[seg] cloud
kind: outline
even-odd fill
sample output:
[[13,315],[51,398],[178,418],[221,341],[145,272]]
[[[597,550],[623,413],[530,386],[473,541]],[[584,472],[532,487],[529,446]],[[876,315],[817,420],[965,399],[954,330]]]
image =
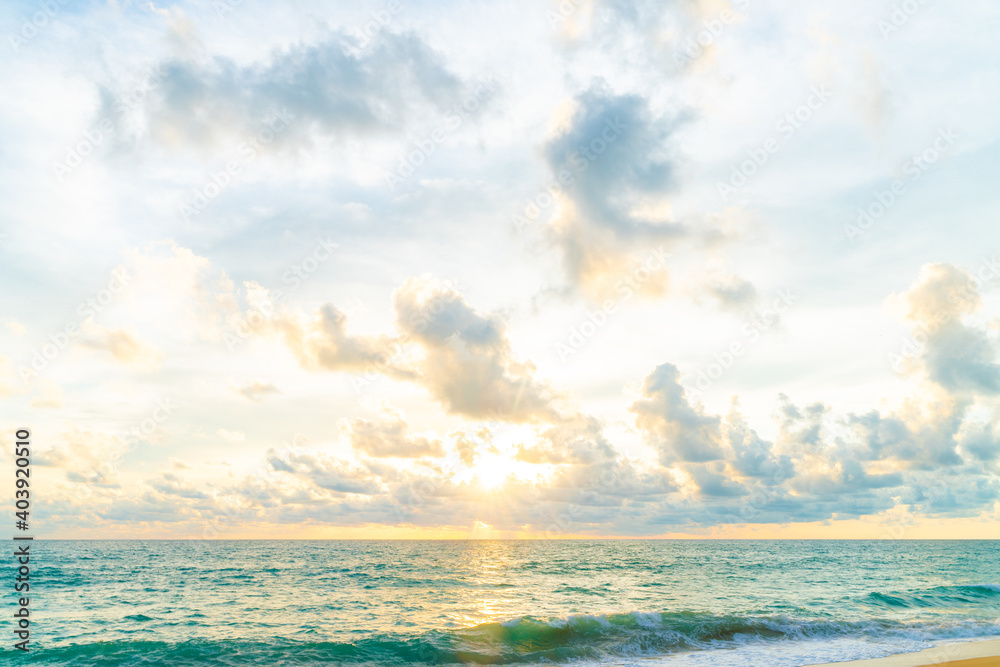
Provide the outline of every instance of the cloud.
[[646,434],[651,446],[659,453],[661,462],[666,466],[675,462],[701,462],[717,460],[722,457],[720,418],[707,415],[691,405],[680,382],[680,372],[673,364],[663,364],[655,369],[645,380],[642,391],[643,398],[632,404],[631,411],[637,415],[637,424]]
[[28,329],[19,321],[17,319],[8,317],[4,319],[4,324],[12,334],[19,337],[24,335]]
[[619,454],[604,435],[602,425],[595,418],[580,414],[568,419],[545,430],[542,434],[547,446],[530,448],[522,445],[518,450],[517,459],[525,462],[559,464],[571,463],[578,464],[593,464],[601,461],[614,460]]
[[123,328],[117,329],[110,329],[97,324],[93,320],[89,319],[83,322],[81,344],[92,349],[108,351],[113,359],[123,364],[139,370],[148,371],[160,370],[164,361],[164,354],[162,350],[139,337],[137,333],[131,330]]
[[[463,526],[473,518],[509,530],[531,529],[584,534],[656,534],[661,531],[737,523],[785,523],[876,515],[903,503],[929,515],[972,516],[996,500],[996,476],[982,469],[999,459],[995,423],[982,421],[975,398],[930,382],[893,410],[874,410],[838,417],[822,400],[799,405],[781,393],[774,413],[778,429],[773,443],[752,430],[735,401],[726,416],[713,415],[687,397],[675,365],[662,363],[649,373],[631,407],[638,429],[657,460],[627,458],[596,416],[554,408],[559,395],[535,378],[534,367],[515,358],[503,317],[474,309],[456,288],[413,277],[394,292],[395,336],[349,335],[347,317],[332,305],[321,307],[311,319],[282,309],[256,331],[281,338],[305,369],[356,373],[373,367],[388,376],[424,387],[451,415],[503,424],[519,424],[517,440],[485,423],[449,433],[450,447],[433,435],[413,434],[400,414],[390,409],[376,419],[350,418],[340,422],[358,460],[344,460],[319,452],[268,449],[262,472],[225,491],[187,483],[178,476],[176,464],[146,484],[153,498],[173,499],[177,513],[199,513],[223,498],[252,506],[252,521],[294,517],[307,522],[349,525],[363,521],[384,525]],[[125,450],[111,437],[106,447],[97,442],[43,453],[41,463],[67,468],[67,481],[91,484],[95,490],[118,488],[117,463]],[[945,309],[952,322],[976,313],[975,299],[954,272],[937,270],[925,273],[903,300],[912,319]],[[483,494],[474,469],[494,457],[523,468],[494,492],[503,494],[502,515]],[[273,386],[259,380],[234,389],[248,398],[273,394]],[[220,428],[219,436],[237,442],[243,434]],[[145,499],[132,495],[140,517]],[[117,502],[107,516],[126,507]]]
[[[665,195],[675,184],[673,156],[669,147],[677,121],[654,115],[646,99],[637,95],[618,95],[604,82],[599,81],[573,99],[567,116],[544,146],[543,153],[554,176],[564,182],[559,211],[550,224],[552,235],[563,257],[564,265],[571,282],[589,292],[607,292],[609,282],[617,282],[631,261],[630,254],[651,244],[675,241],[690,236],[688,227],[673,220],[666,207]],[[648,290],[662,290],[667,279],[664,271],[646,286]]]
[[1000,428],[997,424],[989,423],[975,425],[970,427],[961,440],[961,448],[976,460],[983,462],[993,462],[1000,458]]
[[105,433],[74,428],[60,433],[56,444],[49,448],[35,451],[32,462],[39,466],[59,468],[64,470],[68,481],[84,485],[102,488],[120,488],[119,463],[129,447],[120,439]]
[[185,462],[174,457],[170,457],[168,460],[174,469],[183,470],[190,470],[192,467]]
[[606,59],[629,63],[632,68],[642,71],[648,80],[659,83],[671,80],[710,53],[712,48],[696,41],[699,32],[705,29],[705,20],[713,19],[721,25],[719,20],[722,10],[733,8],[725,2],[717,0],[681,0],[673,3],[635,2],[628,0],[581,0],[573,4],[577,9],[562,21],[562,36],[568,40],[568,48],[573,51],[594,43]]
[[722,309],[733,311],[741,313],[749,310],[755,305],[758,295],[755,286],[750,282],[736,275],[730,274],[715,274],[710,277],[705,286],[705,290],[709,296],[716,300]]
[[[230,138],[259,134],[278,113],[287,116],[291,134],[312,131],[343,137],[379,130],[399,130],[410,115],[422,109],[442,110],[458,96],[462,84],[438,55],[415,33],[383,32],[369,49],[352,53],[347,37],[338,33],[314,44],[294,44],[255,64],[242,64],[223,56],[195,60],[175,59],[158,63],[156,76],[141,107],[149,136],[164,145],[186,144],[196,146],[219,144]],[[113,116],[116,95],[110,89],[102,89],[102,117]]]
[[449,434],[454,440],[454,447],[462,464],[468,467],[472,467],[482,454],[496,448],[492,445],[493,434],[487,427],[479,427],[471,437],[467,432],[459,431]]
[[246,440],[246,434],[240,431],[232,431],[225,429],[218,429],[217,434],[219,437],[230,442],[241,442]]
[[994,362],[995,356],[992,344],[984,332],[957,324],[942,327],[940,331],[930,336],[930,342],[923,356],[929,375],[935,382],[952,391],[965,391],[993,395],[1000,393],[1000,365]]
[[878,460],[895,455],[907,460],[911,459],[916,455],[917,451],[909,426],[900,418],[892,415],[883,417],[876,409],[861,415],[852,414],[847,417],[846,422],[851,429],[860,447],[855,449],[855,456],[864,461]]
[[[123,278],[124,286],[111,307],[100,315],[102,321],[119,321],[128,326],[141,321],[143,335],[155,338],[156,344],[180,343],[186,345],[198,340],[219,342],[240,316],[235,285],[228,275],[210,260],[168,239],[126,250],[126,262],[120,274]],[[107,334],[99,326],[96,332]],[[120,327],[130,331],[132,327]]]
[[950,264],[942,263],[933,263],[922,266],[918,279],[902,297],[908,307],[907,318],[917,323],[946,322],[958,320],[964,315],[975,313],[981,306],[981,298],[978,293],[975,279],[968,273]]
[[[775,414],[779,429],[775,444],[763,439],[748,426],[735,403],[724,420],[690,404],[679,382],[679,371],[669,363],[656,368],[645,380],[641,398],[631,406],[647,442],[659,455],[661,464],[675,470],[695,488],[704,506],[690,511],[711,513],[720,510],[728,499],[750,498],[725,511],[756,522],[821,520],[833,516],[860,516],[884,511],[896,505],[893,495],[931,473],[949,475],[967,463],[959,453],[964,450],[980,460],[993,460],[996,448],[992,424],[966,423],[969,403],[940,392],[905,401],[898,411],[885,416],[876,411],[834,419],[828,406],[819,402],[800,407],[782,394]],[[967,514],[983,507],[981,501],[971,499],[960,507]]]
[[731,478],[725,465],[721,461],[701,464],[684,466],[684,470],[694,479],[701,494],[711,498],[735,498],[748,494],[747,490],[740,484]]
[[179,477],[172,473],[164,473],[157,479],[147,481],[148,485],[160,493],[170,496],[177,496],[182,498],[203,500],[208,498],[209,496],[189,485]]
[[27,393],[26,390],[16,376],[16,372],[13,364],[5,355],[0,354],[0,397],[5,397]]
[[[312,3],[296,16],[272,3],[245,3],[220,21],[212,2],[163,5],[89,3],[54,32],[21,46],[1,124],[7,226],[2,241],[5,318],[0,390],[8,430],[35,423],[41,466],[42,513],[56,506],[68,531],[114,529],[144,537],[141,521],[190,525],[232,507],[247,534],[370,523],[548,529],[591,534],[646,534],[743,522],[822,521],[897,508],[952,517],[994,508],[1000,470],[996,291],[977,293],[964,271],[943,263],[910,277],[913,258],[970,258],[995,239],[984,216],[956,214],[939,224],[957,182],[963,211],[989,211],[995,198],[981,160],[939,160],[928,142],[945,115],[963,135],[950,154],[985,155],[995,138],[993,50],[982,8],[939,13],[933,40],[949,57],[919,42],[928,34],[913,23],[887,41],[875,30],[857,32],[856,8],[838,4],[775,13],[744,0],[545,0],[532,22],[477,2],[446,13],[432,3],[411,3],[363,47],[337,25],[365,28],[367,10],[344,3]],[[708,311],[754,312],[778,281],[808,294],[809,305],[699,397],[682,389],[675,369],[715,355],[730,323]],[[896,286],[913,342],[908,374],[893,378],[873,348],[898,349],[872,308],[874,295],[903,274]],[[574,362],[559,363],[551,345],[590,315],[602,338]],[[528,195],[539,209],[539,246],[528,248],[501,223]],[[491,97],[486,115],[471,82],[496,66],[498,56],[518,95]],[[749,155],[759,164],[739,198],[747,208],[721,204],[717,180],[735,177]],[[257,155],[272,151],[282,159],[247,169],[244,140],[270,135],[279,113],[288,123]],[[864,209],[875,227],[852,244],[831,243],[831,227],[854,219]],[[64,338],[51,327],[80,323],[89,307],[93,326],[52,359],[42,359]],[[193,408],[156,427],[154,396],[180,396]],[[313,272],[310,245],[326,235],[343,250]],[[839,99],[819,112],[802,105],[821,83]],[[193,196],[214,202],[184,223],[176,204]],[[107,268],[122,264],[131,276],[122,290],[104,289]],[[259,439],[297,439],[310,438],[266,459]],[[463,279],[462,290],[414,277],[431,270]],[[43,369],[25,391],[15,368],[33,363]],[[90,49],[85,34],[97,25],[111,47]],[[411,174],[402,188],[384,183],[385,168]],[[727,390],[741,393],[748,417],[724,401]],[[401,407],[399,414],[369,411],[382,397]],[[52,438],[75,420],[91,430]],[[865,127],[858,105],[886,122]],[[594,316],[598,307],[618,305],[613,320]],[[142,244],[174,229],[179,240]],[[991,258],[974,275],[997,275]],[[37,176],[52,169],[60,188]]]
[[774,444],[761,438],[746,422],[734,401],[727,417],[706,414],[701,406],[692,406],[679,382],[680,372],[673,364],[662,364],[646,377],[642,390],[642,397],[631,406],[638,427],[644,433],[646,441],[659,455],[660,463],[678,471],[690,481],[704,500],[737,498],[749,494],[751,486],[778,487],[796,475],[793,457],[786,454],[779,454]]
[[445,454],[440,440],[407,435],[408,425],[399,414],[389,413],[376,423],[360,418],[349,421],[345,425],[351,444],[355,450],[377,458],[397,457],[401,458],[440,457]]
[[[802,471],[788,486],[798,495],[835,502],[843,498],[859,497],[871,499],[875,497],[869,491],[879,489],[901,487],[904,483],[904,476],[900,473],[869,474],[860,462],[847,457],[831,456],[826,465]],[[886,510],[894,504],[891,499],[883,496],[880,501]]]
[[[42,409],[58,409],[63,407],[63,401],[64,397],[61,387],[53,381],[42,378],[39,382],[41,388],[31,402],[31,407]],[[0,394],[2,394],[2,388],[0,388]]]
[[734,400],[730,411],[725,420],[726,441],[732,453],[730,463],[734,472],[741,477],[754,478],[769,486],[780,484],[795,475],[793,460],[788,454],[777,454],[772,443],[761,438],[754,430],[749,427]]
[[553,405],[556,396],[552,389],[534,379],[535,368],[531,363],[515,359],[506,335],[506,326],[499,316],[479,313],[466,303],[461,294],[452,288],[436,286],[427,280],[410,278],[396,291],[393,298],[397,324],[406,337],[417,342],[423,348],[424,358],[415,364],[418,381],[451,412],[471,417],[516,422],[556,419],[559,415]]
[[347,316],[330,303],[320,308],[311,321],[286,313],[275,318],[274,326],[285,343],[295,355],[302,366],[310,370],[345,371],[358,371],[376,367],[391,373],[394,367],[386,366],[386,360],[390,357],[392,340],[385,337],[349,336],[346,331]]
[[779,427],[778,443],[782,450],[800,455],[807,453],[815,454],[822,451],[824,441],[823,437],[824,419],[831,409],[823,403],[814,403],[800,409],[790,401],[789,397],[783,394],[779,394],[780,406],[777,412]]
[[458,291],[423,278],[411,278],[395,291],[393,301],[400,337],[378,336],[352,336],[347,333],[347,316],[333,305],[325,304],[311,321],[285,311],[274,318],[268,330],[277,333],[305,369],[362,373],[379,373],[398,380],[412,381],[424,387],[452,413],[501,421],[520,422],[558,418],[553,402],[557,397],[548,386],[534,379],[535,366],[515,358],[506,335],[506,325],[497,315],[479,313],[466,303]]
[[905,294],[894,299],[903,301],[907,308],[906,318],[914,323],[914,337],[926,339],[920,358],[927,376],[948,391],[992,395],[1000,394],[1000,366],[995,361],[996,355],[986,329],[966,325],[962,318],[976,313],[983,307],[977,281],[972,275],[950,264],[936,263],[923,266],[919,278]]
[[274,384],[262,382],[258,380],[233,389],[239,394],[252,401],[258,402],[269,396],[282,393]]
[[896,460],[906,467],[929,469],[962,464],[963,460],[958,451],[957,435],[967,415],[968,404],[938,392],[923,405],[912,399],[906,402],[898,412],[883,416],[876,409],[862,415],[849,415],[846,422],[852,429],[861,447],[852,449],[852,456],[863,461]]
[[319,488],[339,494],[357,494],[370,495],[378,493],[380,488],[368,471],[354,467],[344,461],[336,459],[324,454],[310,454],[290,451],[280,452],[274,449],[269,449],[266,455],[267,462],[274,471],[286,473],[307,480]]
[[187,509],[187,503],[190,499],[177,497],[172,498],[163,494],[150,491],[137,497],[120,497],[113,500],[108,507],[100,509],[100,517],[105,521],[131,527],[141,523],[151,523],[155,525],[166,524],[174,524],[189,521],[192,515]]

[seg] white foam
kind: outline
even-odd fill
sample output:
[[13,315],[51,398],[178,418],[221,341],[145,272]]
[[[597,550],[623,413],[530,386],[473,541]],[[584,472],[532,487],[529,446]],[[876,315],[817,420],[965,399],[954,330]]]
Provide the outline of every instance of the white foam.
[[938,646],[960,644],[992,638],[978,637],[974,639],[931,642],[912,639],[881,640],[874,641],[861,638],[840,637],[792,642],[755,642],[733,647],[712,649],[682,653],[665,656],[616,659],[587,664],[597,667],[724,667],[800,667],[830,663],[875,659],[906,653],[914,653]]

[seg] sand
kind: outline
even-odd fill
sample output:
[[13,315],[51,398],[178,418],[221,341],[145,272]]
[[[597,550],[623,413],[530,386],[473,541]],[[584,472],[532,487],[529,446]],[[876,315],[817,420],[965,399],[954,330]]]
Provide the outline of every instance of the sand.
[[904,654],[878,659],[836,663],[825,665],[819,665],[814,667],[931,667],[1000,667],[1000,640],[990,640],[941,646],[916,653]]

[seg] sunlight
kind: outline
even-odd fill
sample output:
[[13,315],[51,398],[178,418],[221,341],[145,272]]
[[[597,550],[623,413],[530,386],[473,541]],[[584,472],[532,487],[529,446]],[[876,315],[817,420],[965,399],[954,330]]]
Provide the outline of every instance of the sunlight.
[[474,466],[474,475],[479,485],[486,490],[492,490],[501,487],[509,477],[516,474],[516,462],[502,455],[488,455],[481,460]]

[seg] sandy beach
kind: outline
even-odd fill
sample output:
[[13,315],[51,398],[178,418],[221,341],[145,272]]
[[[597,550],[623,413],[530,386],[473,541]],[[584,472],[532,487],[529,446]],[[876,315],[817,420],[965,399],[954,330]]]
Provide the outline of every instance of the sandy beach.
[[916,653],[902,654],[879,659],[834,663],[813,666],[816,667],[843,667],[847,666],[872,667],[1000,667],[1000,638],[995,640],[981,641],[937,647]]

